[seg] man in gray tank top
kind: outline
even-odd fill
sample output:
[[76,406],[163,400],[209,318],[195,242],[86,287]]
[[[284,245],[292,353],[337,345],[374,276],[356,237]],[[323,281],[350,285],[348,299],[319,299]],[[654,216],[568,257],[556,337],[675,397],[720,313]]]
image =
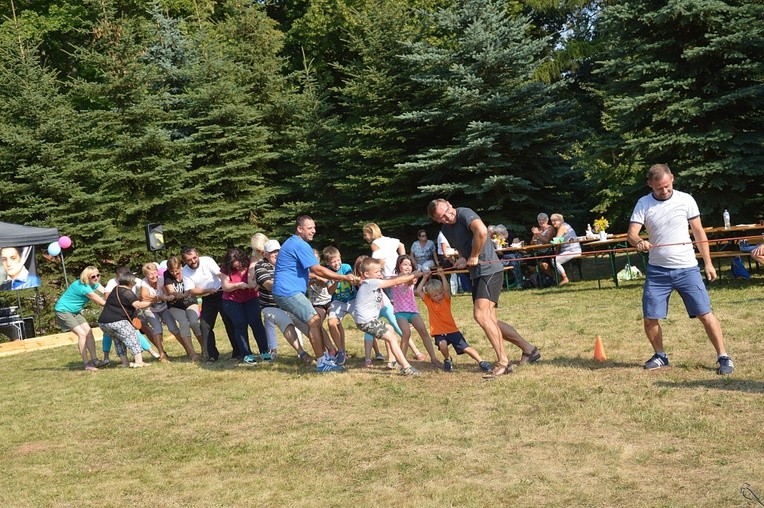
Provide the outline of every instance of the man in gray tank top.
[[474,318],[484,331],[497,356],[497,364],[483,377],[492,378],[511,373],[512,369],[503,344],[504,340],[511,342],[522,350],[520,364],[535,362],[540,359],[541,355],[538,349],[521,337],[519,333],[510,325],[497,319],[496,310],[503,283],[503,268],[492,244],[488,239],[487,228],[477,213],[468,208],[454,208],[446,199],[434,199],[428,206],[428,214],[434,221],[443,225],[442,232],[452,247],[456,248],[460,255],[455,264],[456,269],[468,268],[473,287],[472,295],[474,308]]

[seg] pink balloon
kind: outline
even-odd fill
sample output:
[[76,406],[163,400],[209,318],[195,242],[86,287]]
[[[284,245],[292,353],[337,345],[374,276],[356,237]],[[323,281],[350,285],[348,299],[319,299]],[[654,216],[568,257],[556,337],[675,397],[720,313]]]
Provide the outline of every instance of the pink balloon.
[[59,246],[63,249],[69,248],[72,244],[72,240],[67,236],[61,236],[58,241]]

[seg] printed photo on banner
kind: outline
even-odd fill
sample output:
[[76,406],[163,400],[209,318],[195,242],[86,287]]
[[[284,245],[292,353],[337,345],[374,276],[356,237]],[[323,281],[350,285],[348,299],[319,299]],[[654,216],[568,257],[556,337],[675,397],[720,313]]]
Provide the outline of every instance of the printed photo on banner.
[[0,290],[14,290],[39,287],[40,283],[36,270],[35,255],[35,246],[26,246],[24,247],[3,247],[0,251]]

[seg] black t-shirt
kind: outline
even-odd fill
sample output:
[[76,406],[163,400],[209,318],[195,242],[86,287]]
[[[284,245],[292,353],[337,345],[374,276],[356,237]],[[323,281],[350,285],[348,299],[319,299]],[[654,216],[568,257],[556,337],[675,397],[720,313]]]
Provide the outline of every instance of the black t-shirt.
[[105,305],[98,319],[98,323],[113,323],[118,321],[131,319],[135,317],[136,311],[132,304],[139,299],[132,290],[117,285],[109,294],[105,302]]
[[[182,281],[178,281],[170,272],[164,272],[164,286],[172,285],[178,294],[186,292],[188,289],[185,284],[186,280],[185,277]],[[197,298],[190,296],[180,300],[175,300],[167,303],[168,307],[182,309],[184,310],[197,303]]]

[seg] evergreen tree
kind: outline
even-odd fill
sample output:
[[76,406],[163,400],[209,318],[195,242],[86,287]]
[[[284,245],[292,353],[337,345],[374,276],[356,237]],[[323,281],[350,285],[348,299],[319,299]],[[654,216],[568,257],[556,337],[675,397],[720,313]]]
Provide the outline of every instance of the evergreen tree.
[[196,35],[192,41],[192,50],[196,56],[189,75],[190,80],[179,102],[177,131],[186,134],[177,141],[183,144],[191,159],[187,173],[183,176],[184,188],[191,192],[186,215],[177,227],[184,240],[204,248],[246,245],[254,230],[263,226],[260,219],[269,213],[274,194],[269,185],[272,177],[271,161],[275,156],[269,122],[281,85],[280,68],[282,64],[277,54],[281,47],[280,36],[260,6],[239,0],[230,0],[226,5],[220,20],[197,19]]
[[343,142],[335,151],[338,162],[334,177],[330,181],[337,197],[336,206],[345,235],[357,239],[362,251],[368,249],[362,241],[360,232],[362,225],[370,221],[377,222],[383,230],[405,239],[413,236],[417,228],[429,223],[424,212],[428,200],[420,194],[417,183],[421,177],[415,170],[402,171],[396,166],[418,147],[417,141],[399,117],[414,91],[415,87],[411,77],[415,70],[409,62],[401,60],[400,55],[406,52],[406,42],[411,42],[422,29],[422,20],[409,1],[370,2],[354,13],[351,32],[347,36],[349,48],[357,57],[346,64],[337,66],[342,75],[342,83],[335,91],[343,117],[340,125]]
[[423,87],[414,109],[400,116],[413,125],[423,127],[417,134],[424,146],[410,162],[398,166],[405,171],[414,171],[424,175],[417,183],[426,197],[450,197],[457,204],[479,209],[487,221],[500,221],[526,229],[540,210],[564,210],[571,215],[578,213],[574,191],[578,190],[581,180],[564,156],[576,133],[572,119],[573,103],[563,97],[564,80],[549,85],[534,78],[534,74],[549,56],[548,37],[532,38],[533,27],[526,15],[507,16],[504,2],[492,0],[471,0],[453,8],[439,11],[434,17],[434,34],[414,44],[404,59],[422,69],[413,78]]
[[70,164],[72,151],[73,114],[55,72],[40,63],[39,53],[35,47],[30,47],[14,33],[3,31],[0,35],[0,179],[3,183],[3,191],[0,195],[0,220],[49,227],[60,226],[61,205],[66,199],[69,186],[64,169]]
[[[71,184],[77,190],[69,195],[67,215],[62,219],[75,231],[71,236],[80,245],[75,251],[74,260],[137,264],[149,259],[145,244],[144,225],[151,222],[172,223],[185,215],[190,193],[184,186],[183,175],[188,162],[166,127],[167,115],[164,106],[164,95],[158,67],[147,60],[146,47],[159,37],[146,18],[119,16],[109,4],[104,4],[103,16],[93,28],[94,39],[90,45],[80,48],[76,54],[80,66],[88,71],[72,86],[71,99],[78,109],[77,121],[81,127],[77,142],[77,158],[67,170]],[[167,238],[173,239],[171,231]]]
[[729,208],[734,217],[760,217],[764,192],[764,144],[762,138],[764,95],[762,45],[764,6],[758,1],[731,2],[704,0],[675,0],[668,2],[639,0],[610,5],[603,12],[599,33],[607,47],[598,69],[601,80],[599,89],[604,101],[603,125],[608,134],[594,148],[601,165],[598,173],[604,183],[603,202],[612,204],[622,218],[627,218],[637,197],[646,192],[644,181],[647,168],[654,163],[668,163],[677,176],[676,187],[694,194],[704,214],[712,214],[711,224],[721,224],[721,209]]

